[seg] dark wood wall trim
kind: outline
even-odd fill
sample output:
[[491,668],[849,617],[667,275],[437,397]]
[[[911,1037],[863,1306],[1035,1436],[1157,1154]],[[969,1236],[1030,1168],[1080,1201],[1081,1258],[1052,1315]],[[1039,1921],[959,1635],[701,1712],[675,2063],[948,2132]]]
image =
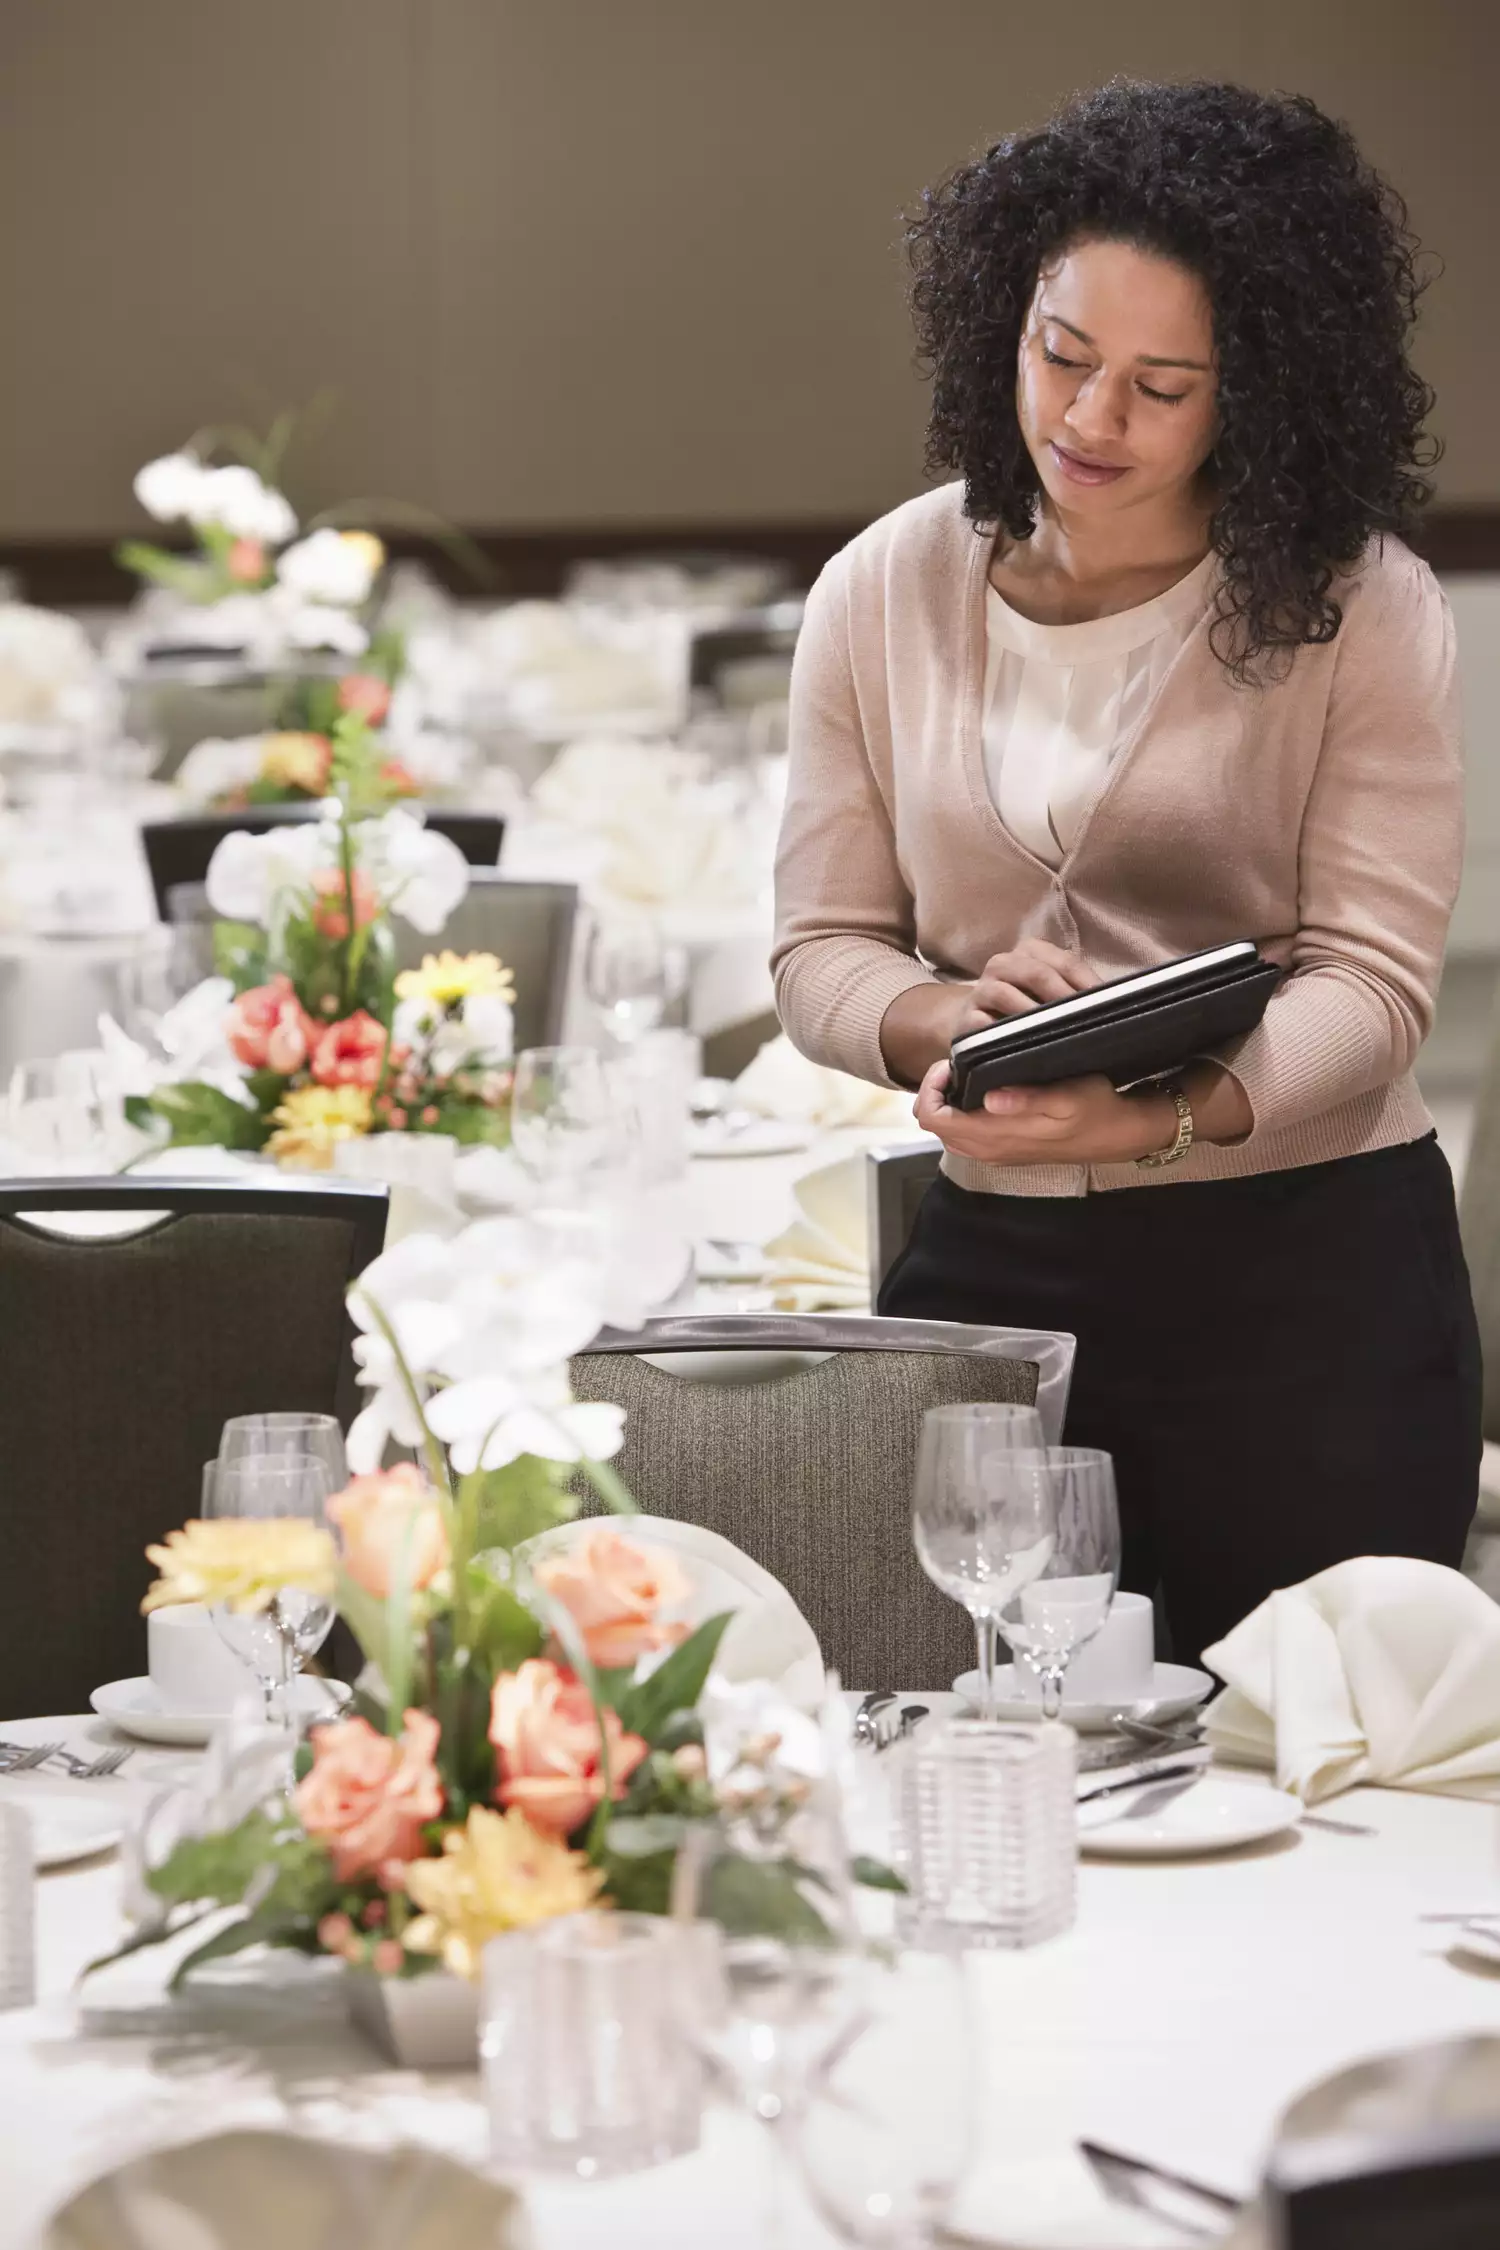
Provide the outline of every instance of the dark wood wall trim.
[[[701,550],[773,557],[785,563],[794,583],[806,586],[828,559],[863,526],[859,519],[794,523],[732,524],[686,523],[472,531],[464,535],[479,555],[470,560],[429,540],[394,534],[388,542],[396,555],[422,557],[454,591],[498,598],[556,595],[570,566],[581,558]],[[0,569],[13,573],[23,598],[48,606],[119,604],[129,599],[136,582],[114,562],[112,539],[0,540]],[[1500,571],[1500,507],[1434,507],[1424,521],[1419,546],[1437,570],[1448,574]]]

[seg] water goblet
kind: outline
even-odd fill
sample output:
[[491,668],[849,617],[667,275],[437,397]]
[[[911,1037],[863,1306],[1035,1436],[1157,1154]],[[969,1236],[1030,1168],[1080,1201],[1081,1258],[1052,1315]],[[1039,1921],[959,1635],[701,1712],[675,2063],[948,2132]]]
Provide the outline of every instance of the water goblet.
[[616,1134],[614,1107],[602,1061],[593,1049],[559,1046],[524,1050],[517,1059],[512,1090],[512,1144],[521,1163],[537,1180],[559,1185],[576,1182],[608,1159]]
[[[210,1610],[217,1631],[255,1676],[261,1688],[265,1720],[290,1735],[295,1734],[295,1715],[291,1702],[293,1683],[302,1666],[322,1645],[333,1625],[334,1605],[325,1594],[290,1584],[278,1590],[268,1608],[258,1613],[237,1612],[221,1602]],[[274,1455],[250,1454],[216,1463],[212,1478],[205,1478],[204,1511],[210,1518],[299,1519],[323,1525],[332,1488],[326,1460],[311,1452]]]
[[1053,1478],[1046,1460],[1039,1415],[1034,1408],[983,1402],[930,1409],[924,1416],[914,1479],[913,1526],[917,1556],[933,1584],[968,1610],[975,1622],[983,1717],[994,1717],[997,1638],[1000,1615],[1021,1589],[1043,1574],[1052,1552],[1057,1520]]
[[343,1490],[349,1476],[342,1428],[334,1414],[280,1410],[232,1417],[223,1425],[217,1458],[225,1466],[247,1459],[294,1459],[309,1457],[322,1461],[327,1469],[329,1497]]
[[1060,1718],[1066,1671],[1075,1653],[1100,1631],[1108,1616],[1117,1585],[1121,1556],[1121,1534],[1112,1457],[1097,1449],[1061,1446],[1016,1455],[1016,1463],[1050,1473],[1058,1516],[1052,1550],[1041,1573],[1016,1589],[1000,1614],[999,1629],[1017,1660],[1038,1676],[1043,1719]]
[[585,989],[614,1044],[626,1050],[661,1023],[672,990],[671,962],[656,924],[644,915],[596,920],[588,935],[584,964]]

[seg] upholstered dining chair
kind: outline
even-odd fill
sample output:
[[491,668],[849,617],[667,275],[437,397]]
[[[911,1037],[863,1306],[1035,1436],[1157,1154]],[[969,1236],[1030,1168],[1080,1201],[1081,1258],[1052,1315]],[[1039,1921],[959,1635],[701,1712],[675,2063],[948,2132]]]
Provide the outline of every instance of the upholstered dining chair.
[[[574,884],[509,878],[489,868],[472,870],[466,895],[439,934],[426,937],[398,919],[393,924],[398,967],[413,967],[436,948],[494,952],[514,973],[517,992],[514,1011],[516,1051],[556,1043],[562,1038],[569,993],[578,911],[578,892]],[[212,974],[212,917],[202,883],[171,886],[166,915],[175,928],[196,930],[197,936],[189,941],[197,974]]]
[[[317,806],[307,805],[253,806],[234,811],[183,815],[142,825],[141,835],[160,919],[169,920],[168,895],[174,886],[202,882],[215,849],[227,834],[238,830],[261,834],[274,827],[305,823],[317,817]],[[472,867],[493,868],[497,863],[505,825],[498,815],[430,809],[425,811],[425,825],[457,844]]]
[[786,1586],[818,1634],[825,1658],[850,1688],[943,1689],[974,1662],[973,1631],[965,1614],[930,1585],[915,1556],[911,1530],[911,1482],[922,1415],[932,1405],[987,1400],[1037,1405],[1049,1440],[1061,1434],[1074,1351],[1071,1336],[853,1316],[706,1316],[664,1317],[630,1333],[608,1331],[572,1364],[576,1395],[626,1407],[625,1448],[615,1464],[644,1512],[694,1521],[733,1540]]
[[911,1237],[919,1204],[938,1174],[942,1150],[929,1139],[916,1144],[866,1151],[866,1200],[871,1303],[875,1302],[888,1272]]
[[0,1718],[82,1711],[94,1686],[145,1671],[145,1627],[138,1608],[151,1574],[142,1549],[199,1511],[201,1465],[216,1453],[223,1423],[233,1415],[272,1410],[335,1412],[346,1427],[358,1404],[344,1292],[383,1243],[387,1190],[371,1183],[266,1184],[154,1177],[0,1181]]

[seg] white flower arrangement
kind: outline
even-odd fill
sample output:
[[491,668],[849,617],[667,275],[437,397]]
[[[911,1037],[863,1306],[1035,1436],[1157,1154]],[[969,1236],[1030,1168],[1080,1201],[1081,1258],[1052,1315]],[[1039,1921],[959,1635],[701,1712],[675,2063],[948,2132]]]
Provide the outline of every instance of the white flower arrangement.
[[217,529],[233,537],[277,547],[295,536],[297,517],[284,496],[267,485],[252,469],[239,463],[213,468],[186,450],[146,463],[134,480],[135,495],[147,512],[163,523],[186,521],[199,531]]

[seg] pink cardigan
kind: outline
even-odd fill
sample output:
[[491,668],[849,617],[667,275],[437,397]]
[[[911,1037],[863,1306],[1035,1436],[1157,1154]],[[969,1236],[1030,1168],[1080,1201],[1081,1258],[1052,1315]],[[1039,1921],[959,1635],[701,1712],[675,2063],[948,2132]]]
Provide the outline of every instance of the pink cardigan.
[[1104,976],[1245,936],[1290,970],[1258,1029],[1223,1052],[1254,1109],[1254,1130],[1235,1145],[1198,1144],[1180,1165],[1144,1172],[1133,1165],[996,1167],[949,1155],[944,1168],[964,1188],[1051,1196],[1228,1177],[1305,1165],[1411,1140],[1432,1127],[1410,1069],[1430,1022],[1462,854],[1462,776],[1453,626],[1432,572],[1394,537],[1373,542],[1359,569],[1334,586],[1345,616],[1334,642],[1299,649],[1281,679],[1237,689],[1210,650],[1211,599],[1054,873],[1006,830],[987,795],[980,736],[988,541],[961,514],[961,488],[953,484],[910,501],[868,528],[826,566],[810,597],[793,673],[790,783],[778,854],[774,971],[780,1015],[793,1041],[813,1059],[888,1085],[878,1034],[895,995],[920,981],[974,978],[990,955],[1030,933],[1079,952]]

